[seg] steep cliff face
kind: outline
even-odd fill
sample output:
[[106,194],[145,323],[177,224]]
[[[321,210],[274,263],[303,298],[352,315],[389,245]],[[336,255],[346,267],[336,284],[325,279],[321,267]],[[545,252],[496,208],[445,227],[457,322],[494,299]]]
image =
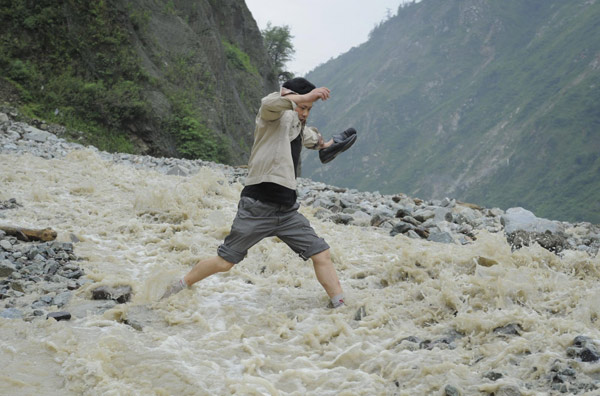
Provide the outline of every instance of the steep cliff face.
[[[132,2],[135,8],[151,12],[145,26],[135,30],[136,48],[146,70],[164,83],[164,90],[169,91],[169,95],[153,90],[151,103],[155,112],[167,116],[171,103],[167,96],[189,95],[198,107],[208,128],[228,138],[226,145],[232,149],[231,163],[244,163],[249,154],[255,115],[262,96],[267,92],[276,89],[276,81],[262,44],[262,38],[255,22],[243,1],[230,0],[220,1],[207,1],[180,0],[172,3],[173,7],[169,12],[162,11],[165,5],[152,0],[136,0]],[[167,141],[168,155],[178,155],[177,148],[173,136],[166,135],[159,129],[154,129],[150,141]]]
[[374,29],[368,42],[314,70],[308,77],[319,85],[328,85],[333,91],[332,99],[314,108],[312,116],[315,124],[329,134],[353,125],[362,133],[350,156],[344,156],[324,167],[307,157],[305,163],[305,175],[328,183],[392,193],[401,191],[426,198],[455,197],[489,206],[524,206],[545,217],[600,222],[600,206],[597,196],[600,185],[600,136],[597,132],[600,119],[598,114],[600,71],[600,32],[596,27],[600,12],[600,2],[584,0],[565,2],[554,0],[517,1],[463,0],[458,1],[425,0],[400,9],[397,15]]
[[277,88],[277,83],[263,45],[260,31],[243,1],[233,0],[108,0],[97,2],[77,0],[52,1],[43,0],[27,4],[20,2],[0,5],[1,41],[0,69],[6,80],[21,90],[24,107],[31,115],[69,124],[85,131],[84,138],[104,148],[118,150],[128,148],[133,151],[159,155],[209,159],[237,164],[245,162],[249,154],[255,113],[263,95]]

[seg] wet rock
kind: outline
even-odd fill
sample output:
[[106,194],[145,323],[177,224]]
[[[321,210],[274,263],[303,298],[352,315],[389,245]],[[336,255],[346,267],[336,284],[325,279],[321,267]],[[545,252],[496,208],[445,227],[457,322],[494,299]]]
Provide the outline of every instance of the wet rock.
[[437,229],[433,229],[429,231],[431,232],[427,238],[427,240],[440,243],[453,243],[455,242],[451,232],[441,231]]
[[11,262],[10,261],[5,259],[0,261],[0,277],[7,277],[17,270],[15,265]]
[[503,377],[503,374],[497,372],[491,371],[484,374],[483,377],[492,380],[490,381],[495,381]]
[[522,326],[521,328],[520,324],[511,323],[504,326],[495,328],[493,331],[496,334],[506,336],[520,336],[522,331]]
[[405,208],[399,208],[396,212],[395,217],[401,219],[408,216],[411,216],[412,212],[409,209]]
[[121,304],[130,301],[132,290],[131,286],[127,285],[122,285],[113,287],[107,286],[101,286],[97,288],[92,291],[92,299],[97,300],[113,300]]
[[433,210],[425,209],[420,209],[413,213],[413,217],[420,222],[424,222],[435,217],[435,213]]
[[553,234],[563,230],[559,222],[536,217],[532,212],[520,207],[508,209],[505,214],[501,216],[501,222],[504,228],[506,234],[510,234],[516,231],[523,231],[537,233],[544,233],[548,231]]
[[58,321],[65,320],[69,320],[71,319],[71,315],[69,312],[65,311],[60,311],[58,312],[53,312],[48,314],[46,318],[48,319],[52,318]]
[[351,223],[350,222],[354,219],[351,215],[341,213],[337,213],[332,216],[329,217],[330,220],[337,224],[342,224],[346,225]]
[[166,174],[168,175],[183,176],[189,176],[190,172],[189,169],[186,168],[180,165],[174,165],[168,170]]
[[357,311],[355,314],[354,319],[355,321],[359,321],[363,319],[363,318],[367,316],[366,310],[364,306],[361,306]]
[[501,385],[495,392],[495,396],[521,396],[522,394],[520,390],[517,386],[513,385]]
[[447,396],[461,396],[461,393],[458,388],[457,388],[452,385],[446,385],[444,389],[444,395]]
[[429,340],[421,341],[419,344],[420,349],[424,349],[431,350],[435,348],[446,349],[455,349],[456,347],[455,341],[458,339],[463,337],[463,334],[462,334],[453,330],[447,334],[439,338],[433,340]]
[[0,248],[4,249],[6,251],[13,251],[12,244],[9,240],[5,239],[4,239],[0,241]]
[[406,236],[412,239],[419,239],[422,237],[413,230],[409,230],[406,234]]
[[69,308],[72,315],[78,318],[82,318],[91,315],[100,315],[106,311],[113,308],[117,305],[117,302],[112,300],[99,300],[97,301],[87,301],[75,305],[71,304]]
[[595,362],[600,360],[600,355],[594,342],[591,338],[584,336],[577,336],[573,341],[572,346],[567,349],[567,356],[574,358],[578,358],[585,362]]
[[534,243],[537,243],[544,248],[554,253],[558,253],[569,247],[569,244],[565,235],[561,234],[553,234],[548,231],[543,233],[535,232],[530,232],[522,230],[518,230],[507,235],[507,240],[514,250],[526,246],[530,246]]
[[43,143],[49,140],[53,140],[54,141],[58,140],[54,134],[41,130],[31,126],[24,126],[24,132],[23,139]]
[[417,227],[410,231],[413,231],[420,237],[424,239],[426,239],[428,238],[430,233],[429,232],[428,230],[422,227]]
[[478,265],[486,267],[490,267],[499,263],[495,260],[484,257],[478,256],[475,260]]
[[[0,201],[0,210],[13,209],[23,206],[19,204],[15,198],[11,198],[8,200],[4,201]],[[4,236],[0,234],[0,238],[2,236]]]
[[353,217],[351,223],[358,226],[369,226],[371,221],[371,216],[361,211],[356,211],[350,215]]
[[400,344],[401,343],[405,341],[413,343],[420,344],[421,342],[421,341],[418,337],[414,336],[408,336],[410,337],[406,337],[400,340]]
[[382,224],[387,221],[387,218],[379,214],[376,214],[371,217],[370,225],[374,227],[378,227]]
[[23,316],[23,312],[16,308],[11,308],[13,307],[5,309],[6,310],[0,311],[0,317],[8,319],[21,319]]
[[408,223],[401,221],[395,224],[390,232],[390,235],[393,236],[400,234],[403,234],[415,228],[414,226]]
[[403,223],[404,222],[410,224],[416,227],[420,225],[421,223],[417,220],[411,216],[406,216],[402,218]]
[[72,296],[72,292],[68,291],[59,294],[53,298],[52,303],[60,308],[68,303]]

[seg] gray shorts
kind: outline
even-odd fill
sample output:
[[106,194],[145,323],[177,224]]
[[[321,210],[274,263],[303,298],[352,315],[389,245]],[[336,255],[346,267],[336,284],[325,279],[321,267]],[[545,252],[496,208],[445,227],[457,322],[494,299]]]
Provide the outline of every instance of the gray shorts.
[[232,225],[230,233],[218,248],[218,255],[230,263],[237,264],[246,256],[248,249],[266,237],[277,236],[306,261],[312,256],[330,248],[324,239],[318,237],[308,221],[302,214],[298,212],[299,204],[295,202],[294,206],[286,206],[260,201],[250,197],[242,196],[238,205],[238,211]]

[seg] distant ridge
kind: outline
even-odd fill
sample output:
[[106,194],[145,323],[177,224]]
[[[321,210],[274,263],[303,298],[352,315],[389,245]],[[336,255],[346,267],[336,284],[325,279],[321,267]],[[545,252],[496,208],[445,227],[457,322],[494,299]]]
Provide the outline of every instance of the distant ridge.
[[600,36],[600,2],[587,0],[560,1],[556,0],[506,1],[465,0],[461,1],[424,0],[400,8],[397,15],[382,23],[372,31],[369,41],[318,67],[306,76],[310,81],[332,88],[332,99],[313,108],[311,122],[328,136],[353,125],[359,132],[359,138],[351,153],[341,156],[329,165],[323,167],[316,158],[305,153],[303,175],[326,183],[386,193],[402,192],[427,198],[450,196],[491,207],[524,206],[543,217],[600,223]]

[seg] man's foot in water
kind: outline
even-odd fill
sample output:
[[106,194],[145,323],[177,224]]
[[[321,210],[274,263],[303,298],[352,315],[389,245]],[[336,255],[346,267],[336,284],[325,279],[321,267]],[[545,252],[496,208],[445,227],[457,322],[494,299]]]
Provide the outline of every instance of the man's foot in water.
[[165,292],[160,299],[162,300],[163,299],[167,298],[172,295],[177,293],[188,287],[183,278],[182,278],[175,281],[168,286]]

